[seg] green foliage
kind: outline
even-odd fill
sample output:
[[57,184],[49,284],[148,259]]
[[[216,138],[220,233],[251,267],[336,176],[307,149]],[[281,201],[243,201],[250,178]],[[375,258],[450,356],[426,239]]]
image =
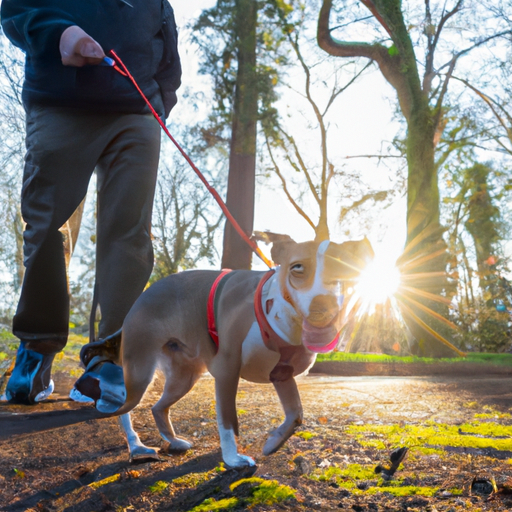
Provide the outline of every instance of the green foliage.
[[439,489],[439,487],[415,486],[393,486],[387,485],[386,486],[370,487],[368,490],[364,491],[369,494],[385,493],[389,493],[395,496],[413,496],[418,495],[420,496],[431,497],[435,495]]
[[[388,493],[397,496],[411,496],[415,495],[428,496],[433,496],[437,491],[439,487],[431,487],[408,485],[404,485],[400,479],[393,482],[385,482],[381,479],[378,480],[373,466],[366,466],[358,464],[349,464],[343,468],[336,466],[332,466],[324,470],[316,470],[310,478],[320,481],[335,481],[338,486],[345,489],[349,489],[354,494],[368,494],[372,495],[380,493]],[[366,486],[362,488],[358,486],[358,482],[366,482]]]
[[242,479],[230,485],[230,489],[233,493],[239,486],[250,487],[250,492],[249,490],[250,497],[246,499],[252,506],[259,505],[270,505],[282,502],[295,497],[296,491],[288,486],[280,484],[275,480],[267,480],[260,478],[254,477],[252,478]]
[[352,425],[347,428],[347,434],[355,436],[357,440],[365,442],[369,434],[373,434],[384,439],[389,446],[406,446],[410,448],[421,447],[425,445],[437,447],[450,446],[454,447],[487,448],[492,446],[494,449],[512,451],[512,426],[504,426],[496,423],[475,421],[471,424],[466,424],[458,426],[434,423],[428,423],[424,425],[366,425],[362,426]]
[[440,363],[451,363],[455,364],[460,363],[488,364],[506,366],[512,366],[512,354],[499,354],[472,352],[468,353],[466,357],[448,358],[429,358],[413,356],[407,356],[405,357],[380,354],[363,354],[339,352],[333,352],[325,354],[319,354],[316,361],[364,362],[387,363],[397,363],[402,364],[415,363],[429,364]]
[[[489,164],[472,163],[465,166],[451,166],[450,173],[446,177],[450,195],[445,201],[452,214],[450,232],[448,238],[452,260],[450,264],[455,276],[459,278],[457,309],[452,312],[451,318],[460,328],[459,347],[483,351],[502,351],[510,346],[512,339],[510,332],[510,319],[507,310],[512,307],[512,288],[507,278],[508,270],[507,261],[503,256],[502,241],[508,231],[504,207],[507,181],[502,172],[495,169]],[[471,158],[462,158],[465,163],[471,162]]]
[[334,478],[337,482],[339,479],[344,480],[348,479],[357,480],[371,480],[376,478],[376,475],[372,466],[365,466],[358,464],[348,464],[346,467],[342,468],[336,466],[332,466],[322,471],[317,471],[311,475],[311,479],[322,481],[329,481]]
[[312,433],[307,431],[298,431],[293,434],[307,441],[315,437],[317,434]]
[[235,497],[230,498],[222,499],[218,501],[213,498],[208,498],[201,504],[193,508],[188,512],[210,512],[222,510],[231,510],[237,506],[239,500]]
[[16,340],[16,338],[12,333],[11,331],[6,329],[2,329],[1,331],[0,329],[0,344],[6,344],[10,342],[12,342]]
[[169,485],[169,483],[164,481],[158,481],[153,484],[154,485],[149,486],[149,490],[153,493],[157,493],[159,494],[165,491]]
[[[209,147],[219,144],[226,145],[229,140],[233,113],[234,96],[238,70],[238,48],[241,38],[237,23],[236,13],[238,8],[235,0],[218,0],[213,8],[204,10],[193,25],[192,39],[200,47],[200,72],[211,77],[213,84],[213,104],[208,123],[201,129],[205,144]],[[287,28],[282,27],[281,22],[293,9],[292,5],[282,1],[267,0],[258,4],[256,42],[257,65],[253,71],[258,98],[258,120],[270,125],[277,113],[273,105],[277,98],[275,88],[288,61],[287,53],[282,46]]]
[[391,56],[395,56],[399,55],[399,52],[396,46],[394,45],[392,45],[388,50],[388,54]]
[[207,481],[213,475],[217,473],[216,469],[206,472],[196,473],[192,473],[184,475],[185,476],[178,477],[172,480],[172,484],[185,487],[194,487],[203,483]]

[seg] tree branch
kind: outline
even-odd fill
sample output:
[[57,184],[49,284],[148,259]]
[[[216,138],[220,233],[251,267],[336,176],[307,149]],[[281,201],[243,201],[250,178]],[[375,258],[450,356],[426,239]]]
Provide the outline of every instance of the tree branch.
[[295,209],[306,221],[313,229],[316,233],[316,227],[310,218],[298,204],[289,192],[286,181],[283,176],[281,172],[280,168],[275,159],[270,145],[267,136],[266,139],[266,145],[272,162],[276,173],[281,182],[282,187],[285,194],[292,205]]
[[319,15],[317,30],[317,40],[320,47],[330,55],[341,57],[364,57],[372,60],[376,62],[384,77],[396,90],[400,104],[401,109],[407,120],[410,116],[412,99],[411,96],[411,91],[406,82],[406,77],[401,71],[401,59],[400,55],[390,55],[388,49],[379,43],[371,44],[360,42],[350,42],[340,41],[333,38],[329,23],[330,14],[332,7],[332,0],[324,0]]

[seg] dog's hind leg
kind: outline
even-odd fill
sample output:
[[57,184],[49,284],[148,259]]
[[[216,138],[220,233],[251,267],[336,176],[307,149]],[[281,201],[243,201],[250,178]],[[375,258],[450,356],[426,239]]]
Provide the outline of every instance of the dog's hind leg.
[[139,437],[133,428],[130,412],[119,416],[119,422],[123,430],[124,430],[130,454],[130,463],[138,463],[159,460],[158,454],[155,449],[147,447],[141,442]]
[[169,411],[171,406],[181,399],[184,395],[190,391],[199,378],[205,367],[186,368],[186,371],[181,371],[173,365],[171,370],[166,372],[166,380],[163,394],[158,402],[153,406],[152,411],[154,419],[161,436],[166,443],[160,450],[160,452],[167,453],[176,453],[183,452],[191,448],[192,444],[187,440],[177,437],[170,419]]
[[283,381],[273,383],[283,408],[285,415],[285,420],[278,428],[271,432],[263,448],[263,454],[268,455],[277,451],[295,431],[296,427],[302,423],[303,415],[302,407],[299,393],[294,377]]

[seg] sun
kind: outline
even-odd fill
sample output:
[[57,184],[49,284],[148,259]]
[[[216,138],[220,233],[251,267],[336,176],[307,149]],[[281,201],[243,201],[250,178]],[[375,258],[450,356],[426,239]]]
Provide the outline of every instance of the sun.
[[354,289],[355,294],[361,302],[361,310],[371,312],[375,309],[376,304],[384,303],[393,296],[400,286],[400,274],[398,269],[394,263],[377,255],[375,259],[363,270]]

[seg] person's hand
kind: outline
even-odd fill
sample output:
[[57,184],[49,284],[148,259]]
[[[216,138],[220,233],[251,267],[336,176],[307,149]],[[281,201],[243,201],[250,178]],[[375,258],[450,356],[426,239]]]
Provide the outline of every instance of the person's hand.
[[62,34],[59,47],[63,65],[81,67],[85,65],[96,65],[100,63],[105,56],[103,49],[97,42],[78,26],[70,26]]

